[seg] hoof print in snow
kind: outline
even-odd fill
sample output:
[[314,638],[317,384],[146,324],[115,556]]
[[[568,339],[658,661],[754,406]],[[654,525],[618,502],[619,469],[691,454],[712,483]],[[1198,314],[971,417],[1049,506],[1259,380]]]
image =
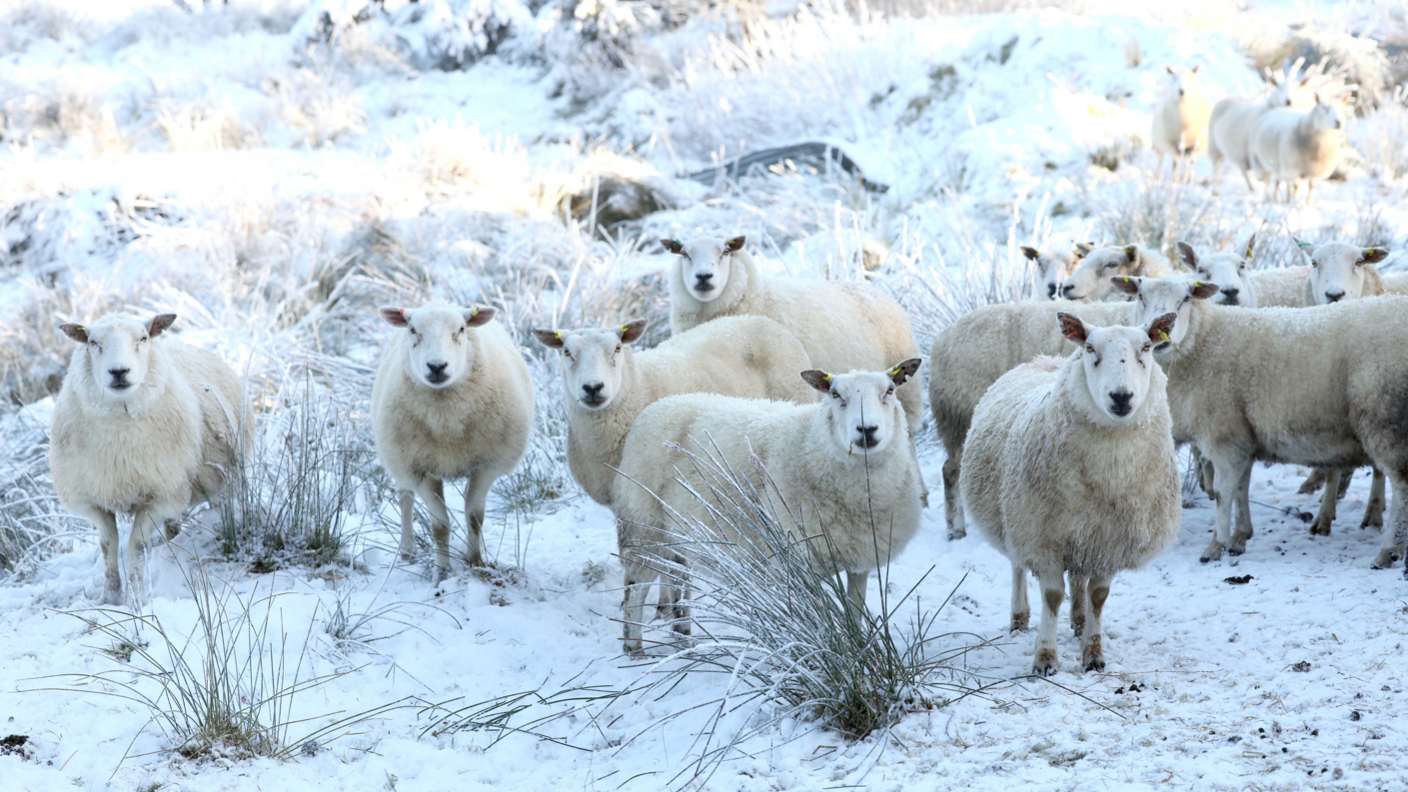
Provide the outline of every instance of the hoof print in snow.
[[1233,585],[1245,585],[1254,579],[1252,575],[1248,574],[1247,575],[1226,577],[1223,582]]

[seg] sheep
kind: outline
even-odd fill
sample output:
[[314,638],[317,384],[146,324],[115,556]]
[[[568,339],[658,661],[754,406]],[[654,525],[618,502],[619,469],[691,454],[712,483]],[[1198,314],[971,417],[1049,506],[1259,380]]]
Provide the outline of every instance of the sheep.
[[1161,174],[1164,155],[1173,155],[1173,175],[1176,180],[1183,157],[1188,156],[1188,175],[1191,179],[1196,156],[1207,149],[1207,131],[1211,110],[1210,100],[1197,79],[1198,66],[1182,74],[1167,66],[1163,79],[1163,95],[1153,112],[1151,128],[1151,143],[1158,156],[1158,169]]
[[[744,246],[746,239],[743,235],[727,240],[705,236],[686,242],[670,239],[661,243],[679,258],[671,269],[671,331],[677,334],[723,315],[757,315],[773,318],[797,336],[815,367],[843,373],[854,370],[877,370],[892,361],[917,356],[917,349],[908,315],[895,300],[869,284],[763,276]],[[898,391],[911,432],[917,432],[923,423],[922,392],[916,383]]]
[[821,404],[799,405],[698,394],[675,396],[657,402],[642,412],[628,435],[613,496],[618,516],[618,536],[626,578],[623,612],[625,651],[636,655],[641,651],[641,614],[646,588],[657,574],[648,562],[656,547],[679,545],[666,523],[676,513],[712,526],[711,509],[718,508],[717,495],[689,460],[689,453],[703,454],[743,474],[759,492],[776,493],[775,512],[799,538],[825,531],[837,564],[846,571],[848,600],[863,608],[869,572],[898,554],[918,530],[922,514],[922,477],[916,459],[908,448],[906,417],[896,391],[920,368],[920,359],[909,359],[883,372],[855,372],[833,375],[816,369],[799,372],[802,380],[828,397]]
[[1190,244],[1183,241],[1177,242],[1180,262],[1201,281],[1215,284],[1220,287],[1216,295],[1217,304],[1255,308],[1259,306],[1256,290],[1248,274],[1247,263],[1251,258],[1255,242],[1254,233],[1246,246],[1244,257],[1232,253],[1219,253],[1199,258]]
[[1253,132],[1250,149],[1252,163],[1267,184],[1267,199],[1273,202],[1277,199],[1280,182],[1287,183],[1287,202],[1297,197],[1300,178],[1308,180],[1307,205],[1314,206],[1313,188],[1315,180],[1328,178],[1338,164],[1342,142],[1342,123],[1336,108],[1321,101],[1317,94],[1315,106],[1307,112],[1284,109],[1269,110],[1262,115]]
[[1172,273],[1173,269],[1168,259],[1158,252],[1139,245],[1127,245],[1122,247],[1108,246],[1089,251],[1080,261],[1069,278],[1063,283],[1061,293],[1065,299],[1079,301],[1100,301],[1108,299],[1124,300],[1126,296],[1115,291],[1108,279],[1118,275],[1139,275],[1147,277],[1161,277]]
[[1045,287],[1045,292],[1048,299],[1056,299],[1062,282],[1071,275],[1082,257],[1094,247],[1092,243],[1078,246],[1073,252],[1040,251],[1030,246],[1022,246],[1020,249],[1025,257],[1035,265],[1037,281]]
[[450,522],[442,487],[446,479],[467,478],[464,499],[468,531],[466,563],[473,568],[484,564],[482,535],[488,491],[497,479],[513,470],[525,454],[533,422],[534,392],[526,363],[501,323],[490,323],[497,311],[488,307],[464,308],[436,300],[415,309],[383,306],[378,313],[396,330],[385,344],[373,388],[371,413],[377,457],[400,489],[401,532],[400,552],[404,560],[414,559],[416,544],[412,524],[415,495],[420,495],[431,515],[437,581],[449,575]]
[[1304,284],[1310,273],[1310,266],[1292,266],[1253,270],[1249,273],[1248,280],[1256,296],[1258,307],[1301,307],[1304,303]]
[[959,484],[965,442],[975,407],[989,387],[1007,371],[1040,355],[1061,355],[1071,350],[1056,321],[1058,312],[1080,310],[1088,320],[1101,324],[1131,324],[1136,311],[1129,302],[1085,304],[1059,300],[1009,303],[981,307],[966,314],[936,336],[931,349],[929,387],[929,401],[939,439],[948,455],[942,469],[947,537],[952,541],[966,537],[966,523]]
[[1208,128],[1208,152],[1213,164],[1212,180],[1214,192],[1218,191],[1220,169],[1224,160],[1230,160],[1242,173],[1250,191],[1256,190],[1251,178],[1250,140],[1263,115],[1271,110],[1291,107],[1290,83],[1274,84],[1265,99],[1260,101],[1228,98],[1218,101],[1212,110]]
[[[1216,286],[1177,276],[1163,279],[1120,278],[1119,288],[1136,295],[1145,318],[1174,311],[1179,314],[1169,339],[1155,347],[1156,356],[1168,367],[1170,405],[1176,442],[1193,442],[1215,466],[1216,529],[1214,539],[1200,557],[1204,563],[1220,558],[1225,550],[1238,556],[1253,533],[1248,504],[1251,465],[1256,459],[1334,468],[1373,465],[1386,474],[1395,494],[1389,529],[1373,565],[1385,569],[1402,556],[1408,528],[1408,355],[1380,340],[1408,335],[1408,297],[1391,296],[1299,309],[1230,310],[1209,303]],[[1233,502],[1237,503],[1236,530],[1232,530]]]
[[1105,669],[1101,619],[1112,578],[1118,571],[1137,568],[1167,548],[1179,532],[1181,503],[1165,376],[1154,358],[1153,345],[1162,340],[1178,316],[1169,312],[1142,327],[1095,327],[1064,311],[1058,315],[1065,335],[1081,347],[1066,359],[1042,356],[1003,375],[988,391],[973,414],[960,486],[973,518],[985,538],[1007,556],[1012,566],[1012,630],[1025,630],[1029,617],[1026,571],[1034,571],[1042,588],[1044,609],[1035,647],[1034,673],[1047,676],[1057,671],[1056,632],[1066,573],[1071,577],[1072,627],[1081,640],[1082,663],[1086,672]]
[[50,469],[56,492],[66,509],[93,522],[98,528],[105,569],[103,605],[124,604],[118,557],[117,512],[134,514],[126,561],[133,604],[145,602],[145,554],[153,533],[160,526],[167,541],[176,537],[186,508],[217,499],[253,434],[239,377],[220,356],[162,335],[178,317],[163,313],[144,321],[128,313],[111,313],[91,325],[65,324],[60,329],[81,346],[75,349],[54,406],[50,442]]

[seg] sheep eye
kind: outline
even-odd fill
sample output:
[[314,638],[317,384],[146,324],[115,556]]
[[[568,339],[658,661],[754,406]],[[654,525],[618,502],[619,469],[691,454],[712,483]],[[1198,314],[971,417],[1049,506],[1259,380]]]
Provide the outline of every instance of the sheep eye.
[[1091,344],[1087,344],[1085,348],[1086,352],[1091,354],[1095,354],[1095,350]]
[[622,350],[622,345],[618,344],[615,348],[615,353],[619,354]]
[[887,389],[885,396],[889,396],[891,395],[895,392],[895,388],[892,386]]
[[571,353],[565,346],[562,350],[563,353],[566,358],[571,359],[573,357]]
[[1312,259],[1311,264],[1312,267],[1318,267],[1318,262]]

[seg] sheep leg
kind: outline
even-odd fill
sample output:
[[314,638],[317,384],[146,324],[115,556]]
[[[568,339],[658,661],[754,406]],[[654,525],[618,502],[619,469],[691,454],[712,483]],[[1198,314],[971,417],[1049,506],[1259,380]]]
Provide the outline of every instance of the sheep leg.
[[673,619],[672,629],[678,634],[687,636],[692,634],[691,618],[692,618],[691,608],[686,604],[690,595],[688,578],[684,568],[686,561],[685,557],[676,555],[673,560],[674,564],[671,570],[669,580],[670,597],[672,602],[671,615]]
[[416,553],[416,544],[413,527],[413,520],[415,493],[413,490],[401,490],[399,494],[401,512],[402,532],[399,552],[402,560],[406,562],[414,562]]
[[1109,593],[1112,577],[1107,575],[1092,575],[1089,580],[1088,590],[1089,600],[1089,620],[1081,644],[1082,659],[1085,671],[1104,671],[1106,664],[1103,649],[1103,635],[1102,620],[1103,608]]
[[1300,486],[1299,491],[1302,494],[1311,494],[1317,491],[1324,485],[1328,475],[1328,470],[1324,468],[1313,468],[1311,473]]
[[1391,567],[1396,561],[1404,556],[1405,546],[1408,542],[1408,468],[1386,473],[1391,480],[1393,497],[1390,509],[1389,527],[1384,531],[1383,544],[1373,563],[1374,569],[1385,569]]
[[1250,173],[1250,169],[1246,167],[1239,167],[1240,169],[1248,188],[1249,192],[1253,194],[1256,192],[1256,188],[1252,180]]
[[1087,596],[1087,588],[1088,578],[1072,574],[1069,576],[1070,622],[1073,633],[1076,637],[1081,637],[1086,626],[1089,603]]
[[1353,476],[1356,470],[1355,468],[1349,468],[1344,470],[1337,490],[1336,499],[1343,500],[1346,496]]
[[1314,179],[1307,179],[1307,206],[1313,208],[1314,206],[1314,197],[1313,193],[1314,183]]
[[1065,595],[1065,581],[1063,571],[1060,567],[1048,566],[1036,571],[1037,577],[1042,589],[1043,601],[1043,614],[1036,641],[1036,648],[1033,673],[1040,676],[1051,676],[1058,670],[1059,665],[1057,660],[1056,637],[1060,609]]
[[951,450],[942,470],[945,505],[945,513],[948,530],[947,538],[952,541],[966,537],[966,524],[959,482],[961,469],[962,449]]
[[1010,633],[1014,634],[1026,630],[1029,624],[1030,610],[1028,598],[1026,569],[1015,562],[1012,566],[1012,585]]
[[1382,527],[1384,523],[1384,514],[1386,502],[1385,488],[1386,478],[1383,472],[1377,468],[1374,468],[1370,496],[1360,528],[1375,527]]
[[129,592],[132,606],[140,607],[147,602],[146,575],[147,559],[152,536],[171,518],[161,514],[156,507],[137,508],[134,516],[132,530],[129,538],[128,553],[128,565]]
[[468,528],[467,547],[467,562],[469,566],[477,567],[484,566],[484,549],[482,533],[486,514],[486,506],[488,493],[497,476],[481,468],[471,472],[465,491],[465,517]]
[[100,547],[104,561],[104,593],[101,601],[102,605],[119,606],[123,604],[122,582],[119,564],[119,534],[114,513],[97,507],[93,507],[84,511],[82,515],[94,523],[99,533]]
[[623,650],[632,657],[643,656],[642,631],[645,598],[649,587],[659,573],[645,563],[641,557],[634,552],[623,550],[620,557],[623,568],[623,599],[622,604]]
[[450,571],[449,546],[450,530],[449,515],[445,504],[443,492],[443,481],[427,475],[417,483],[416,491],[425,503],[431,515],[431,528],[435,546],[436,574],[436,582],[442,581],[449,577]]
[[1200,556],[1200,561],[1204,563],[1220,559],[1224,551],[1233,541],[1232,532],[1233,505],[1242,479],[1250,474],[1250,459],[1239,459],[1235,462],[1227,457],[1210,456],[1217,472],[1214,478],[1214,496],[1216,503],[1216,512],[1214,538]]
[[848,599],[863,613],[865,609],[865,601],[868,584],[869,571],[855,571],[847,570],[847,591]]
[[1326,484],[1322,493],[1319,512],[1310,527],[1311,535],[1327,536],[1331,535],[1331,526],[1337,514],[1337,495],[1343,475],[1341,470],[1335,469],[1327,472]]
[[1249,459],[1241,475],[1236,479],[1235,504],[1235,510],[1236,520],[1228,550],[1231,555],[1240,555],[1245,552],[1246,543],[1254,534],[1251,516],[1249,496],[1252,467]]
[[909,433],[911,456],[915,463],[915,470],[920,471],[919,476],[919,480],[921,491],[920,499],[922,507],[926,509],[929,507],[929,491],[921,470],[917,445],[917,433],[912,429]]

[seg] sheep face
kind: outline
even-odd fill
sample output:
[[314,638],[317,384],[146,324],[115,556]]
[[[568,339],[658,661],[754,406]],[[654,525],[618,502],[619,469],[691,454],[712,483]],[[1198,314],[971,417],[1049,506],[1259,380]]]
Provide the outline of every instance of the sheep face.
[[1160,343],[1177,318],[1175,313],[1156,318],[1145,328],[1118,326],[1103,328],[1088,325],[1072,314],[1058,313],[1064,336],[1079,345],[1084,377],[1085,391],[1089,398],[1087,413],[1102,423],[1138,422],[1142,418],[1154,367],[1154,343]]
[[[1221,253],[1201,258],[1197,256],[1192,247],[1181,240],[1177,244],[1181,262],[1193,272],[1199,281],[1216,284],[1219,288],[1214,300],[1217,304],[1253,308],[1257,307],[1254,289],[1248,277],[1246,259],[1232,253]],[[1248,259],[1254,245],[1254,235],[1247,247]]]
[[630,352],[626,347],[640,338],[646,327],[645,320],[636,320],[613,328],[567,331],[539,329],[533,331],[536,339],[545,346],[562,352],[561,365],[565,390],[568,401],[588,410],[602,410],[610,406],[622,390],[624,361]]
[[901,404],[894,391],[917,371],[922,361],[916,358],[905,361],[885,372],[854,372],[842,375],[831,375],[819,370],[810,370],[802,373],[803,379],[828,397],[821,406],[822,414],[835,442],[835,447],[841,457],[862,462],[866,456],[882,454],[898,445],[902,447],[908,424]]
[[1102,301],[1115,290],[1110,284],[1110,278],[1119,275],[1128,275],[1139,261],[1139,248],[1133,245],[1122,247],[1105,247],[1092,251],[1082,258],[1062,287],[1062,297],[1069,300]]
[[133,398],[145,382],[150,367],[151,341],[172,324],[176,318],[176,314],[162,314],[144,322],[129,314],[108,314],[92,325],[64,324],[61,329],[71,338],[84,345],[90,372],[99,392],[108,398],[121,401]]
[[1338,110],[1332,105],[1321,102],[1317,96],[1317,103],[1309,114],[1309,121],[1312,128],[1315,132],[1324,132],[1342,129],[1342,124]]
[[1197,75],[1198,69],[1195,65],[1193,69],[1185,71],[1178,71],[1166,66],[1165,74],[1161,76],[1161,85],[1164,97],[1184,97],[1188,92],[1200,90]]
[[1126,293],[1136,295],[1142,319],[1148,325],[1155,319],[1170,314],[1176,314],[1175,320],[1153,344],[1156,357],[1162,364],[1169,361],[1175,348],[1184,341],[1189,331],[1193,300],[1209,299],[1220,290],[1216,284],[1203,282],[1187,275],[1175,275],[1162,278],[1122,277],[1112,279],[1116,288]]
[[661,243],[678,256],[675,275],[688,294],[700,302],[707,303],[717,299],[724,291],[731,273],[732,255],[742,249],[747,238],[740,236],[726,240],[710,237],[701,237],[686,243],[675,240],[665,240]]
[[409,380],[427,388],[440,389],[451,387],[471,372],[476,364],[474,347],[471,337],[472,328],[482,326],[493,318],[495,310],[487,307],[465,308],[441,305],[434,305],[413,310],[391,307],[379,309],[383,319],[394,327],[403,328],[411,338],[404,359],[405,373]]
[[1365,270],[1365,265],[1377,263],[1387,256],[1388,250],[1384,248],[1361,248],[1341,242],[1332,242],[1316,247],[1310,257],[1312,268],[1309,277],[1311,293],[1317,304],[1327,304],[1346,299],[1358,299],[1364,296],[1368,277]]
[[1060,291],[1061,284],[1071,273],[1083,254],[1078,249],[1076,253],[1047,251],[1042,253],[1035,248],[1024,246],[1020,249],[1025,257],[1035,265],[1037,271],[1036,278],[1039,285],[1048,299],[1056,299]]
[[1265,105],[1268,109],[1286,108],[1292,106],[1291,85],[1288,83],[1275,83],[1266,100]]

